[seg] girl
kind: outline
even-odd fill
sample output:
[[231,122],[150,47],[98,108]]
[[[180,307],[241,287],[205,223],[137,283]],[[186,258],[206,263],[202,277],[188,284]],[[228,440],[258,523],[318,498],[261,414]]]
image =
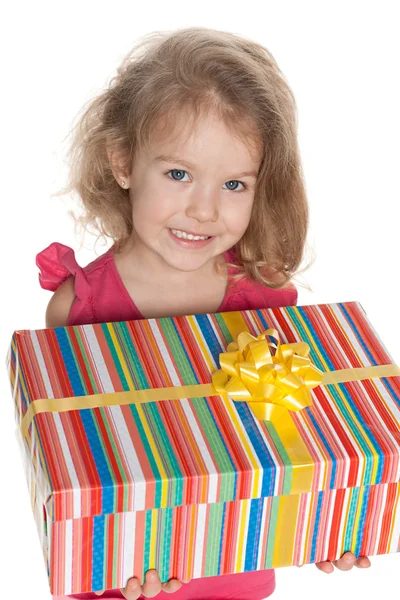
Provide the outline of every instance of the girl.
[[[113,239],[114,246],[83,269],[76,262],[72,249],[55,242],[37,256],[41,287],[55,292],[46,310],[47,327],[291,305],[296,304],[297,292],[291,281],[301,262],[307,234],[308,210],[297,140],[296,107],[294,97],[272,55],[260,45],[229,33],[201,28],[190,28],[171,33],[158,33],[141,40],[123,62],[109,88],[89,103],[78,125],[71,149],[71,177],[67,191],[78,191],[85,210],[80,222]],[[256,600],[269,596],[275,587],[273,570],[206,578],[183,583],[176,580],[161,583],[155,570],[147,572],[144,584],[132,577],[123,590],[103,593],[104,598],[164,597],[175,591],[174,599],[219,599]],[[347,553],[335,565],[340,569],[369,566],[369,560]],[[330,562],[316,565],[327,573],[334,569]],[[75,598],[96,598],[99,594],[81,594]]]

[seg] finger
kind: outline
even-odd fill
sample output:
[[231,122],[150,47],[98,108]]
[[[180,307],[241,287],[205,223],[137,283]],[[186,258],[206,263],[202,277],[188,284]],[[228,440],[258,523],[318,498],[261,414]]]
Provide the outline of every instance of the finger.
[[182,586],[183,582],[180,581],[176,579],[172,579],[172,580],[162,584],[162,590],[167,593],[173,593],[179,590]]
[[141,595],[141,586],[139,580],[136,578],[131,578],[128,582],[126,587],[120,590],[122,594],[126,600],[137,600]]
[[359,557],[356,562],[355,565],[357,568],[367,568],[371,567],[371,562],[369,558],[367,557]]
[[328,574],[332,573],[334,570],[334,568],[331,562],[327,561],[319,563],[316,563],[316,567],[321,571]]
[[352,569],[356,563],[356,557],[350,552],[346,552],[342,557],[333,563],[339,570],[344,571],[348,571]]
[[152,570],[147,571],[145,578],[145,582],[142,588],[142,594],[148,598],[152,598],[158,594],[161,590],[161,583],[157,571],[154,569],[150,569]]
[[96,591],[94,592],[95,594],[100,596],[101,595],[103,594],[104,590],[100,591]]

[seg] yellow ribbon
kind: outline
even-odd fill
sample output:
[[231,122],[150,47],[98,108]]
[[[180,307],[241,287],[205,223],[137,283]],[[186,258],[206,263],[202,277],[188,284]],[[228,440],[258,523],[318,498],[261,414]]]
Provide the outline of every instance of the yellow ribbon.
[[[271,368],[278,362],[266,363],[268,369],[258,371],[265,380],[261,382],[262,388],[249,381],[255,374],[253,365],[243,367],[239,372],[246,373],[245,379],[248,383],[250,390],[256,391],[255,396],[251,396],[251,392],[234,381],[234,385],[226,385],[227,374],[237,376],[236,368],[234,374],[231,359],[224,357],[231,352],[238,356],[237,350],[232,350],[233,346],[228,345],[228,353],[220,353],[221,365],[226,372],[221,375],[221,370],[213,373],[213,384],[198,384],[141,390],[134,390],[58,398],[43,398],[32,401],[21,421],[21,432],[24,438],[35,416],[45,412],[63,412],[108,406],[117,406],[139,404],[164,400],[206,397],[216,395],[230,395],[234,401],[247,400],[256,413],[269,416],[272,406],[277,407],[280,393],[275,389],[266,386],[271,385],[277,387],[277,381],[281,383],[284,389],[290,391],[282,399],[280,406],[290,410],[299,410],[311,404],[308,390],[317,385],[335,384],[366,379],[400,376],[400,368],[393,364],[356,368],[351,368],[323,373],[321,378],[321,372],[311,363],[308,367],[300,360],[309,357],[303,356],[308,346],[305,342],[281,345],[278,357],[283,356],[283,362],[277,367]],[[253,346],[250,352],[257,362],[263,352]],[[281,367],[287,369],[291,366],[294,370],[293,377],[283,376],[284,371]],[[270,394],[262,398],[259,392],[263,389]],[[267,373],[271,380],[275,377],[275,382],[271,384],[266,381]],[[302,385],[297,386],[301,377],[306,389]],[[267,371],[273,371],[276,375],[271,375]],[[252,337],[248,332],[241,332]],[[271,398],[266,403],[265,398]],[[243,339],[240,334],[241,345]],[[297,352],[292,353],[297,347]]]
[[[271,420],[277,406],[292,411],[297,411],[312,405],[310,390],[320,385],[335,384],[366,379],[400,376],[400,369],[397,365],[391,364],[345,369],[329,372],[321,372],[309,359],[310,347],[304,342],[281,344],[277,330],[270,328],[256,338],[247,331],[240,332],[236,342],[229,344],[227,353],[220,353],[220,363],[221,369],[212,375],[213,386],[218,393],[228,395],[235,401],[247,401],[257,418],[261,420]],[[268,342],[268,337],[275,337],[276,343]],[[276,347],[275,355],[271,353],[270,347]]]
[[[230,343],[226,352],[220,354],[220,363],[221,369],[213,374],[212,379],[216,391],[221,394],[227,394],[235,401],[247,401],[255,416],[261,420],[271,420],[276,405],[292,411],[298,411],[312,404],[310,390],[320,385],[323,379],[323,373],[311,363],[309,356],[310,350],[309,346],[304,342],[281,344],[277,330],[271,328],[256,337],[245,331],[239,334],[236,342]],[[267,337],[275,338],[276,343],[270,342]],[[274,354],[270,351],[273,346],[276,350]]]

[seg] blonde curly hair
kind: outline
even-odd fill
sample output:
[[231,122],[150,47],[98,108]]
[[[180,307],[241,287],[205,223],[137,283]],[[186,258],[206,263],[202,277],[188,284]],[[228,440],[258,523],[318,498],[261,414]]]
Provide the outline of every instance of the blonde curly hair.
[[309,222],[308,206],[297,138],[297,109],[293,93],[270,52],[258,43],[232,33],[200,27],[190,27],[171,32],[155,32],[140,39],[126,56],[106,89],[85,105],[74,128],[69,154],[70,171],[68,184],[62,193],[77,193],[83,205],[84,214],[77,219],[84,228],[92,227],[99,235],[112,238],[117,252],[131,235],[133,228],[131,202],[128,190],[121,189],[113,174],[109,158],[109,150],[115,150],[125,157],[127,168],[131,173],[136,153],[146,148],[157,131],[170,136],[183,110],[188,110],[195,120],[212,111],[251,148],[261,150],[262,160],[257,178],[253,210],[248,228],[234,249],[239,276],[247,276],[274,289],[285,288],[294,275],[307,269],[298,270],[303,258]]

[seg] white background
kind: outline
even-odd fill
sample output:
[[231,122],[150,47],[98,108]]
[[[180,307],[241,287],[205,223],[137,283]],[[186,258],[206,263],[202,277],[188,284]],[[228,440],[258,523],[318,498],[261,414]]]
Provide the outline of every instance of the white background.
[[[311,211],[310,248],[317,255],[314,265],[301,279],[312,291],[299,288],[299,304],[308,304],[359,300],[396,362],[400,364],[399,285],[398,268],[399,230],[399,70],[400,48],[397,2],[309,1],[186,2],[169,0],[157,6],[152,2],[69,2],[14,2],[1,12],[1,167],[1,285],[2,309],[0,351],[4,358],[13,329],[44,328],[44,313],[50,294],[39,287],[34,255],[54,240],[73,246],[82,265],[94,259],[93,240],[89,235],[82,250],[67,211],[73,206],[70,200],[50,198],[65,183],[64,141],[73,119],[83,103],[104,86],[135,39],[151,31],[198,25],[240,33],[266,45],[276,58],[296,96],[299,113],[299,137]],[[49,597],[46,578],[15,436],[12,403],[5,368],[1,368],[0,442],[1,598],[45,600]],[[365,600],[398,596],[399,555],[375,557],[371,570],[325,575],[312,566],[279,570],[275,600],[294,598],[320,599],[361,597]]]

